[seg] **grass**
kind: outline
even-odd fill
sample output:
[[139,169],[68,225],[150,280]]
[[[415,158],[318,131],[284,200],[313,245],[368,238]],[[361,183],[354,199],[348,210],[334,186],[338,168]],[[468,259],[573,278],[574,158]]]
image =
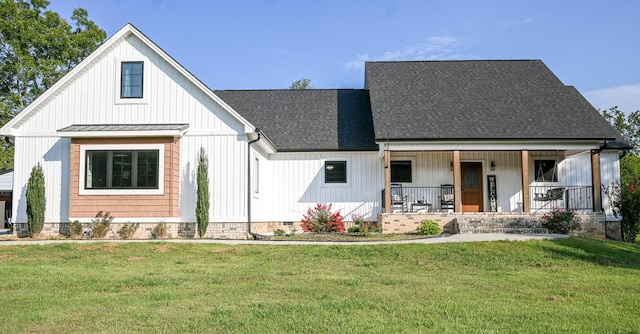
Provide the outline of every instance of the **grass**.
[[329,332],[386,333],[394,332],[483,333],[625,333],[640,332],[640,246],[578,238],[570,238],[561,241],[495,242],[447,244],[347,245],[342,246],[238,245],[148,242],[144,243],[109,243],[0,246],[0,327],[4,333],[64,333],[71,332],[114,333],[128,332],[151,333],[163,332],[298,333]]

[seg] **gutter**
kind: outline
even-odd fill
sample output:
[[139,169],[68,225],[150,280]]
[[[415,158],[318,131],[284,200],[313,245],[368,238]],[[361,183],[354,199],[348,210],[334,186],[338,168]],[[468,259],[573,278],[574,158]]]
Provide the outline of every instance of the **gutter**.
[[261,139],[261,135],[260,131],[257,127],[253,132],[257,133],[257,138],[253,140],[248,142],[247,147],[247,233],[255,237],[251,230],[251,212],[252,210],[251,205],[252,201],[251,186],[251,151],[250,149],[252,144],[259,141]]

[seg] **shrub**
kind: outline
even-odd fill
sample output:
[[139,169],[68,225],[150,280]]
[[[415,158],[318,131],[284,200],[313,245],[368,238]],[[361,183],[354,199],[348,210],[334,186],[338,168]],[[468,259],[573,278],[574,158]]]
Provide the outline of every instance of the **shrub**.
[[338,232],[343,232],[344,230],[343,218],[339,212],[333,213],[331,211],[331,204],[325,205],[318,203],[315,208],[308,208],[307,214],[303,215],[303,219],[301,221],[301,229],[306,232],[321,233]]
[[349,227],[347,231],[350,233],[360,233],[361,231],[361,230],[360,226],[356,225],[355,226]]
[[427,220],[421,222],[419,227],[417,229],[417,233],[423,235],[439,235],[442,231],[438,223],[432,220]]
[[[637,180],[633,178],[624,186],[617,182],[612,183],[607,187],[603,187],[604,192],[609,198],[615,218],[621,219],[621,237],[623,241],[635,243],[637,237],[640,232],[640,187],[636,186]],[[623,164],[626,161],[622,160]],[[627,156],[625,159],[629,159]]]
[[39,163],[33,167],[28,182],[26,192],[26,210],[29,232],[32,237],[40,234],[44,226],[45,212],[46,205],[44,173],[41,165]]
[[198,235],[201,239],[205,235],[209,221],[209,210],[210,206],[208,184],[209,186],[208,173],[208,159],[203,146],[200,149],[197,173],[197,198],[196,209],[197,229]]
[[139,223],[134,223],[136,224],[124,224],[121,228],[117,233],[124,239],[129,239],[136,231],[139,227]]
[[370,222],[364,221],[364,219],[362,215],[358,214],[352,214],[352,219],[355,224],[357,228],[358,229],[353,229],[353,232],[351,230],[352,228],[349,229],[349,232],[353,233],[362,233],[366,235],[377,230],[377,223],[375,222]]
[[99,211],[95,217],[92,221],[91,230],[93,237],[102,238],[106,236],[110,229],[110,225],[114,217],[110,215],[110,212]]
[[285,235],[285,231],[281,229],[277,229],[273,231],[275,237],[276,236],[283,236]]
[[81,237],[83,232],[83,225],[77,220],[74,221],[69,223],[68,227],[70,235],[70,237],[76,239]]
[[550,232],[554,233],[567,234],[573,231],[580,229],[580,223],[579,219],[575,217],[575,209],[570,209],[566,210],[559,208],[555,208],[550,212],[543,215],[542,222],[542,226],[547,228]]
[[163,238],[167,236],[168,227],[164,222],[156,225],[153,229],[151,233],[152,238],[157,239]]

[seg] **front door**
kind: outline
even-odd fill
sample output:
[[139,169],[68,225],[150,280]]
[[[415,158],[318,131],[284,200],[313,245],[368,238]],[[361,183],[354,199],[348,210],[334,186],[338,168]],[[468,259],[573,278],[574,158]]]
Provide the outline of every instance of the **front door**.
[[482,171],[482,162],[461,162],[462,172],[462,212],[483,212]]

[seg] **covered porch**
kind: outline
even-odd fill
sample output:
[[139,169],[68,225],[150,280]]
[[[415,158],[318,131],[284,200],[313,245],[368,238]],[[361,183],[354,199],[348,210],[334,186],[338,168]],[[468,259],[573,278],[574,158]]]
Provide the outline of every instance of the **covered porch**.
[[[386,150],[382,152],[385,169],[384,181],[385,187],[381,191],[381,200],[384,213],[403,212],[428,212],[467,213],[500,212],[545,213],[555,208],[574,209],[583,212],[600,212],[609,207],[602,201],[601,186],[617,179],[615,170],[601,171],[602,150],[592,144],[563,149],[503,150],[455,150],[445,151],[423,150]],[[603,158],[617,160],[617,153]]]

